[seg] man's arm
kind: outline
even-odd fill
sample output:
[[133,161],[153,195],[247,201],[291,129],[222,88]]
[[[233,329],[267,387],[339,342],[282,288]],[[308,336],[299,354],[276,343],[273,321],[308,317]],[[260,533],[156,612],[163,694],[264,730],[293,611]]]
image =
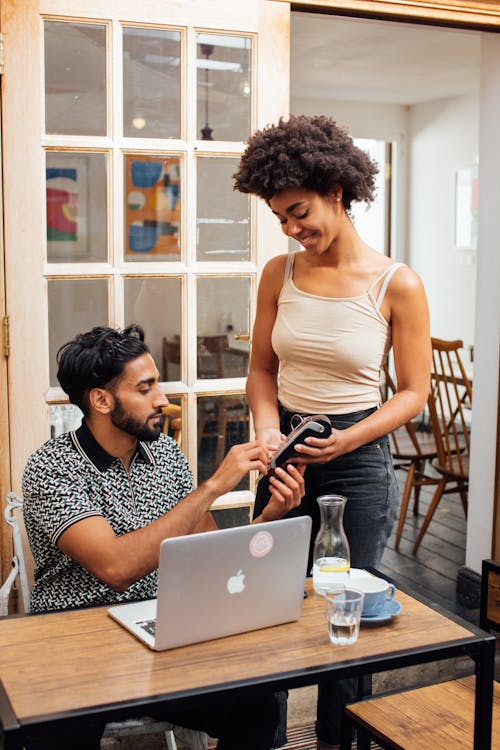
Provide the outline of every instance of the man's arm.
[[[167,513],[145,527],[117,536],[108,522],[102,516],[93,516],[76,522],[61,534],[57,542],[59,548],[97,578],[119,592],[126,590],[130,585],[153,571],[158,566],[160,542],[166,538],[215,529],[216,525],[209,513],[210,508],[216,498],[232,489],[251,470],[262,472],[266,470],[267,452],[258,441],[232,447],[212,477],[190,493]],[[303,494],[303,484],[300,473],[292,469],[282,481],[277,480],[271,490],[272,504],[266,520],[280,517],[300,501]]]

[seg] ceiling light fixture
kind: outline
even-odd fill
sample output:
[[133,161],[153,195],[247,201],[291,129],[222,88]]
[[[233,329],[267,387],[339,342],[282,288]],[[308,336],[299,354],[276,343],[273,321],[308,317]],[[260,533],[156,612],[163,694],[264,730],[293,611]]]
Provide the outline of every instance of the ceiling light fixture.
[[[208,64],[205,67],[205,125],[201,130],[202,140],[213,140],[212,132],[213,132],[208,123],[209,85],[208,74]],[[214,45],[206,44],[201,44],[200,46],[202,55],[203,54],[207,62],[214,51]]]

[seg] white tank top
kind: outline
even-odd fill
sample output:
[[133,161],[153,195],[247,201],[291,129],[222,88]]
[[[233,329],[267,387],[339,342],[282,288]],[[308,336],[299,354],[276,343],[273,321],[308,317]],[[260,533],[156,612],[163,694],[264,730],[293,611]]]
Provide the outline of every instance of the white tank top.
[[[353,298],[333,298],[314,295],[297,289],[293,281],[293,253],[287,259],[284,282],[278,301],[277,315],[272,334],[272,346],[279,360],[278,399],[286,409],[303,413],[345,414],[378,406],[380,402],[380,371],[391,345],[391,328],[379,310],[390,280],[395,271],[404,264],[393,263],[375,280],[364,294]],[[376,300],[371,292],[382,279],[384,280]]]

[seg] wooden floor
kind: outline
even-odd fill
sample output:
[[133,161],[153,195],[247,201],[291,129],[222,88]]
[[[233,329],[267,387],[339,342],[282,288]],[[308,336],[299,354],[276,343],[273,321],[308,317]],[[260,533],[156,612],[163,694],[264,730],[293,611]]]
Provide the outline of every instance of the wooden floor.
[[[455,494],[445,495],[442,499],[424,537],[416,556],[412,555],[411,551],[429,504],[434,487],[430,486],[421,488],[419,516],[415,517],[413,513],[413,498],[411,499],[398,553],[394,548],[395,528],[380,564],[380,570],[416,592],[473,622],[477,622],[478,610],[466,610],[457,603],[456,590],[458,571],[465,563],[466,521],[459,496]],[[405,479],[405,473],[399,470],[398,475],[399,484],[402,489]]]

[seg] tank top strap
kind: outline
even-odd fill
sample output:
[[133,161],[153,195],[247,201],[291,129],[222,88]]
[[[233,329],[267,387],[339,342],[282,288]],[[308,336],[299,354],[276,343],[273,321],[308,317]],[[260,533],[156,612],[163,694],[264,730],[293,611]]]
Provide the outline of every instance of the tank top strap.
[[289,252],[287,256],[284,273],[283,281],[283,285],[292,277],[294,264],[295,252]]
[[383,282],[377,297],[374,303],[377,308],[380,308],[389,284],[394,274],[399,268],[404,267],[405,264],[397,262],[387,267],[375,280],[371,285],[368,290],[369,295],[372,297],[372,290],[383,278]]

